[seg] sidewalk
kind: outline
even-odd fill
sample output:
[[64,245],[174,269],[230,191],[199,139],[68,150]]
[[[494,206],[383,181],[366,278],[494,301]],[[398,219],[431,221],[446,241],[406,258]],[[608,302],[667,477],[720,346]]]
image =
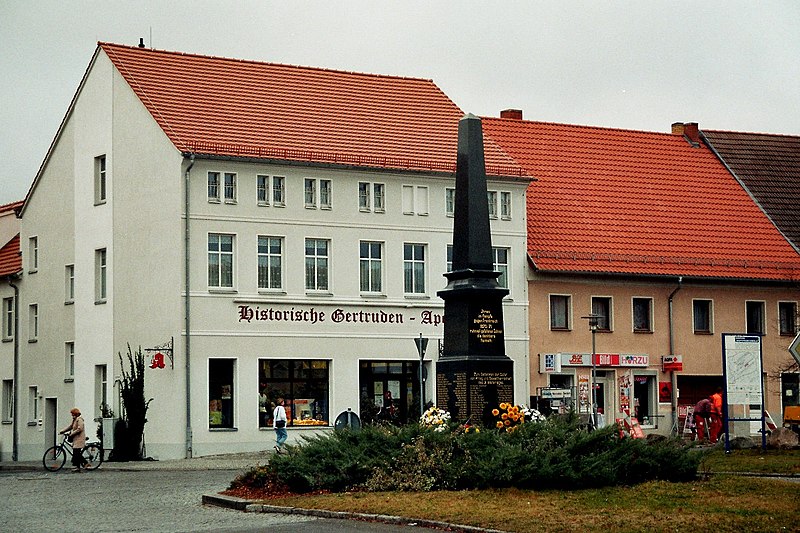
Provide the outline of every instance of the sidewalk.
[[[103,462],[100,469],[117,471],[178,470],[245,470],[260,464],[266,464],[274,453],[270,448],[269,450],[206,456],[186,459],[163,460],[165,461],[150,460],[123,462]],[[25,461],[19,462],[5,461],[0,463],[0,472],[19,471],[45,471],[41,461]],[[63,468],[70,468],[69,460]]]

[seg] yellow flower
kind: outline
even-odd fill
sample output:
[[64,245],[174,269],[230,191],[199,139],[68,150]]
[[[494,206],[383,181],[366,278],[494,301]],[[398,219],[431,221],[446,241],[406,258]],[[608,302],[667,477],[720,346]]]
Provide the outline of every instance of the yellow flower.
[[496,424],[497,429],[498,428],[502,428],[504,425],[502,421],[498,421]]
[[510,426],[511,423],[510,420],[506,420],[502,423],[506,426]]
[[507,420],[509,416],[507,413],[503,413],[501,416],[501,417],[503,420]]
[[509,408],[509,404],[505,402],[502,402],[499,407],[504,410],[507,410]]
[[492,415],[494,416],[498,416],[499,414],[499,410],[497,409],[493,409],[492,411]]

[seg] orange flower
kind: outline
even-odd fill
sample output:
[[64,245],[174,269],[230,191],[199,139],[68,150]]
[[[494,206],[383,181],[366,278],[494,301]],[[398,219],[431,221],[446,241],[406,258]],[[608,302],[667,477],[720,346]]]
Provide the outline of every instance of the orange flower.
[[502,421],[498,421],[496,424],[497,429],[498,428],[502,428],[504,425]]
[[511,422],[510,420],[506,420],[503,422],[505,426],[510,426]]
[[498,416],[499,414],[499,410],[497,409],[493,409],[492,411],[492,415],[494,416]]
[[501,416],[502,420],[507,420],[509,416],[507,413],[503,413]]

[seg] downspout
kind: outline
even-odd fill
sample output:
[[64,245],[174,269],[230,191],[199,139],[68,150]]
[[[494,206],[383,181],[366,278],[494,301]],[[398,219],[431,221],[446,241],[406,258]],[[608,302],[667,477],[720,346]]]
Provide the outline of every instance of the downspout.
[[184,262],[185,318],[185,389],[186,393],[185,398],[186,425],[185,442],[185,458],[192,458],[192,440],[191,407],[191,381],[190,364],[191,358],[190,285],[190,172],[194,164],[195,157],[193,153],[189,159],[189,164],[185,171],[184,180]]
[[[670,294],[668,298],[669,343],[669,355],[674,355],[674,331],[673,308],[673,299],[675,295],[682,287],[682,276],[678,276],[678,285]],[[678,434],[677,399],[678,390],[677,387],[677,377],[675,371],[671,369],[670,374],[672,393],[671,398],[672,420],[672,430],[673,434]]]
[[9,277],[8,282],[14,291],[14,343],[13,348],[14,352],[13,359],[13,388],[12,392],[13,398],[12,421],[12,461],[16,462],[18,459],[19,423],[18,411],[19,407],[19,345],[19,288],[12,281]]

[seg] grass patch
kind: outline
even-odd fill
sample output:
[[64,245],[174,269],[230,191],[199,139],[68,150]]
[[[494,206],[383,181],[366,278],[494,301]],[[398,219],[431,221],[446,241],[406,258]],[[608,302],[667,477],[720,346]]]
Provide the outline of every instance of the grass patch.
[[441,491],[420,493],[366,492],[309,495],[270,499],[269,504],[400,516],[443,521],[507,531],[578,531],[607,529],[617,531],[706,531],[725,532],[798,530],[797,501],[799,484],[784,480],[715,476],[709,480],[686,483],[654,481],[630,487],[611,487],[573,491],[534,491],[511,488],[468,491]]
[[771,450],[763,451],[759,448],[746,450],[732,450],[731,454],[726,455],[723,448],[715,448],[711,451],[706,452],[698,470],[702,473],[734,472],[739,473],[771,473],[785,475],[800,475],[800,450]]

